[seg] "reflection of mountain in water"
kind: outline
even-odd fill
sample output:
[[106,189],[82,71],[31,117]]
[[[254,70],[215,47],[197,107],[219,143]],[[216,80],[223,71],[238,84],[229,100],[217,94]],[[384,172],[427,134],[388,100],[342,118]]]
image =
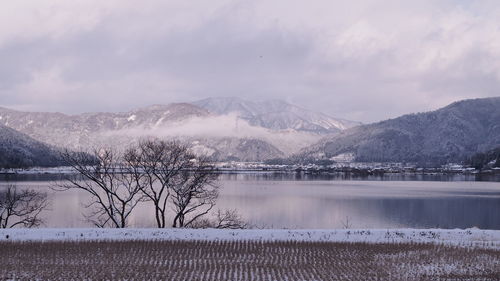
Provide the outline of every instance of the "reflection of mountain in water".
[[364,202],[363,205],[376,205],[380,210],[380,215],[384,217],[389,221],[408,227],[417,228],[464,228],[477,227],[483,229],[500,229],[500,197],[493,198],[471,197],[445,197],[443,198],[436,198],[386,199],[374,200],[377,202]]

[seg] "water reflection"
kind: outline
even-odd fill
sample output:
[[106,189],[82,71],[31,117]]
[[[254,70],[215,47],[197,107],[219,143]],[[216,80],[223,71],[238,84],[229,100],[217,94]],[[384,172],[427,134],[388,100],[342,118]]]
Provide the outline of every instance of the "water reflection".
[[[485,229],[500,229],[500,182],[452,181],[432,181],[428,179],[417,181],[390,180],[386,178],[377,180],[338,180],[315,178],[307,178],[308,175],[280,174],[234,174],[222,176],[221,183],[223,187],[218,207],[236,209],[249,222],[259,227],[292,228],[342,228],[348,219],[352,228],[385,228],[404,227],[427,228],[433,227],[450,228],[465,228],[474,226]],[[15,182],[19,187],[43,190],[49,193],[52,199],[51,209],[44,214],[48,227],[81,227],[90,226],[84,219],[82,206],[88,199],[86,194],[77,190],[58,192],[51,190],[48,186],[61,179],[57,174],[35,178],[18,178],[14,181],[0,181],[0,192],[10,183]],[[154,221],[150,206],[143,204],[130,221],[134,227],[154,227]]]
[[[471,181],[494,182],[500,182],[500,174],[457,174],[453,173],[419,174],[389,173],[377,175],[370,175],[350,173],[323,173],[319,174],[300,172],[251,172],[241,173],[224,173],[220,175],[223,180],[273,180],[278,181],[282,180],[287,181],[303,181],[332,180],[349,180],[372,181]],[[47,173],[45,174],[0,174],[0,182],[11,181],[52,181],[64,179],[68,175]]]

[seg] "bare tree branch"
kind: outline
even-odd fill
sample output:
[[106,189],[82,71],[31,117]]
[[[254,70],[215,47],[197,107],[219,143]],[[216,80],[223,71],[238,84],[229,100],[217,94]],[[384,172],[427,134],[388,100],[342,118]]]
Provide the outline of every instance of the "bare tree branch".
[[173,221],[173,227],[187,227],[194,222],[209,213],[213,208],[219,195],[219,187],[217,183],[218,174],[214,173],[214,169],[205,158],[199,158],[191,161],[192,165],[190,169],[182,171],[177,179],[176,184],[172,189],[172,197],[173,209],[176,214]]
[[67,177],[66,182],[57,186],[59,190],[79,189],[84,191],[91,195],[90,201],[86,206],[89,212],[84,216],[96,226],[101,227],[108,227],[123,228],[127,226],[128,219],[138,203],[144,200],[137,181],[133,175],[127,172],[123,164],[124,162],[123,155],[117,153],[111,149],[95,149],[92,154],[86,153],[75,153],[67,151],[62,154],[63,159],[70,166],[81,176],[79,177]]
[[163,141],[155,139],[142,140],[137,146],[129,148],[125,154],[128,172],[132,174],[146,197],[154,204],[155,218],[159,228],[167,228],[167,214],[171,208],[174,212],[173,227],[185,227],[195,220],[207,214],[213,207],[218,196],[216,181],[218,176],[213,173],[214,168],[204,159],[197,156],[190,152],[188,146],[176,141]]
[[77,188],[85,191],[91,195],[91,200],[86,206],[89,210],[86,216],[93,224],[99,227],[126,227],[128,218],[139,202],[146,201],[152,202],[157,227],[164,228],[168,226],[168,214],[172,209],[174,213],[171,227],[186,227],[208,214],[214,207],[219,194],[217,182],[218,174],[214,173],[215,169],[206,158],[196,156],[189,149],[187,145],[174,141],[162,141],[157,139],[141,140],[137,145],[130,146],[123,154],[119,154],[110,149],[97,149],[92,154],[65,152],[63,158],[81,177],[68,177],[65,183],[57,187],[61,190]]
[[244,229],[249,228],[249,224],[245,222],[237,212],[235,209],[229,210],[221,211],[223,210],[218,209],[216,213],[214,214],[212,219],[206,218],[199,219],[190,224],[189,227],[194,228],[207,228],[228,229]]
[[5,192],[0,193],[0,228],[12,228],[21,225],[28,228],[40,226],[44,221],[39,217],[41,212],[47,208],[49,204],[47,198],[47,194],[33,190],[23,190],[19,191],[16,186],[10,184]]

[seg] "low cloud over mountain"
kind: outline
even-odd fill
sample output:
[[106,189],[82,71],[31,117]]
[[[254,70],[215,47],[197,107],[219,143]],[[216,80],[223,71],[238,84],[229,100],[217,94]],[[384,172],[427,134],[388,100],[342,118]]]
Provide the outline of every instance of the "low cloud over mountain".
[[312,112],[281,101],[253,102],[237,99],[218,99],[207,99],[193,104],[181,103],[151,106],[123,113],[88,113],[77,115],[68,115],[60,113],[24,112],[0,108],[0,123],[15,129],[48,144],[79,150],[84,150],[97,146],[110,146],[122,148],[141,138],[152,136],[168,139],[179,139],[189,142],[195,150],[219,160],[229,160],[256,161],[287,156],[297,152],[302,148],[319,140],[322,135],[334,133],[358,123],[331,117],[321,113]]

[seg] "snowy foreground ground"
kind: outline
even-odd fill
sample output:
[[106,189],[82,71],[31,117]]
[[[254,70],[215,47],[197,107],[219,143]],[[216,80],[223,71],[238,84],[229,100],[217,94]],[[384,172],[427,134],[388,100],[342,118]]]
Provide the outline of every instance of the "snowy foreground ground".
[[0,280],[313,280],[500,280],[500,232],[474,229],[458,230],[426,229],[376,230],[242,230],[138,229],[10,229],[0,231]]
[[8,229],[0,230],[0,241],[56,241],[117,240],[183,240],[236,241],[240,240],[261,241],[292,241],[315,242],[357,242],[380,243],[430,242],[451,245],[476,246],[500,249],[500,230],[460,229],[354,229],[328,230],[297,230],[275,229],[228,230],[212,229],[132,229],[105,229],[89,228],[81,229],[73,228],[63,229],[52,228],[48,229]]

